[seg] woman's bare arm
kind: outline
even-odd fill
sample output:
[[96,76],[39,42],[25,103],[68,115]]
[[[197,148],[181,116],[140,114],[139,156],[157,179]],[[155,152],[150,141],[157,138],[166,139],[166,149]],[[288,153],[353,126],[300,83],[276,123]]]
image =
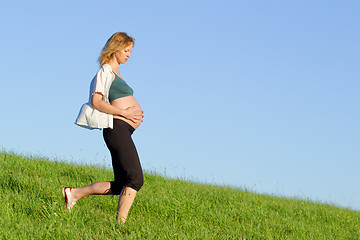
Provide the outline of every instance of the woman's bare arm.
[[134,106],[124,109],[117,108],[108,103],[103,100],[103,94],[97,92],[93,94],[92,99],[92,106],[96,109],[98,110],[109,114],[122,116],[134,122],[141,121],[142,119],[142,111],[137,108]]

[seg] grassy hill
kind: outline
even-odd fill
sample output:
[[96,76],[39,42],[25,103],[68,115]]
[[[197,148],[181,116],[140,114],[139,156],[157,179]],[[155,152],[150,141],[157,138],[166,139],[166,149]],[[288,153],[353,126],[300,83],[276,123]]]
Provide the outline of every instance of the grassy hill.
[[360,239],[360,212],[343,209],[327,205],[297,200],[262,195],[225,187],[206,185],[183,181],[166,179],[155,174],[145,174],[145,184],[139,193],[131,210],[126,225],[118,226],[115,219],[118,196],[91,196],[79,200],[70,214],[65,208],[61,192],[63,186],[80,187],[96,181],[113,180],[112,171],[92,166],[83,166],[14,155],[0,151],[0,239],[307,239]]

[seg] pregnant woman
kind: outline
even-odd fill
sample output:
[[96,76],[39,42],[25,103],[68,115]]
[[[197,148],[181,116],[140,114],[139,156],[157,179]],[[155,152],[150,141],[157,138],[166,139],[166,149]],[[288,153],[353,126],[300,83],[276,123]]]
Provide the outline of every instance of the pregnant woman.
[[120,64],[125,64],[130,57],[132,49],[134,46],[134,38],[122,32],[117,32],[111,36],[105,45],[99,57],[100,69],[92,81],[90,92],[90,100],[88,104],[84,104],[76,121],[78,125],[89,128],[102,128],[105,142],[111,154],[114,174],[114,181],[109,181],[97,182],[85,187],[77,188],[65,187],[62,191],[67,208],[70,210],[80,198],[91,195],[120,195],[116,217],[119,224],[125,223],[129,211],[137,193],[143,185],[143,174],[136,148],[132,140],[131,136],[135,129],[141,124],[143,116],[143,112],[139,104],[133,96],[133,90],[124,80],[119,71]]

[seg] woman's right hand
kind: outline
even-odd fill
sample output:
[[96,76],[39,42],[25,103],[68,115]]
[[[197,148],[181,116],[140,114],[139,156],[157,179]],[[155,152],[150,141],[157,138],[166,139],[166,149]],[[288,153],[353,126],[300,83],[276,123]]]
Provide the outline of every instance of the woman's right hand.
[[135,123],[142,121],[143,115],[143,111],[139,108],[135,106],[132,106],[125,109],[124,112],[123,116],[127,119]]

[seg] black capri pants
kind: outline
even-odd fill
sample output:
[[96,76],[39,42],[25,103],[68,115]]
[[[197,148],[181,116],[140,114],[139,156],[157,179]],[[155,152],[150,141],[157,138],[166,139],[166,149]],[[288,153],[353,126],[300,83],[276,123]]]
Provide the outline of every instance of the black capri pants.
[[124,187],[130,187],[137,191],[139,191],[143,184],[143,174],[140,162],[137,151],[131,136],[135,129],[125,121],[118,119],[113,119],[113,129],[109,128],[103,129],[103,136],[106,144],[111,153],[113,169],[114,173],[114,181],[111,181],[111,186],[110,190],[113,195],[119,195]]

